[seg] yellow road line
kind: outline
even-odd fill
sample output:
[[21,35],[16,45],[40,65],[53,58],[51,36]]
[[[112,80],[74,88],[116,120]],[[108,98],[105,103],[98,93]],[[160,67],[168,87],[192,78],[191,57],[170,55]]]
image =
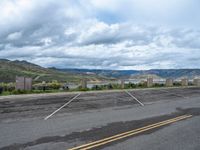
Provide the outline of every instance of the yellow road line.
[[184,115],[182,116],[181,116],[170,119],[160,122],[150,125],[140,128],[136,129],[126,132],[119,134],[106,138],[104,138],[104,139],[93,142],[83,145],[69,149],[70,150],[85,150],[100,146],[117,140],[128,137],[129,136],[137,134],[151,129],[166,125],[177,121],[191,117],[193,115]]
[[68,150],[74,150],[78,149],[91,145],[101,142],[104,142],[105,140],[109,140],[113,138],[114,138],[127,134],[138,131],[139,130],[140,130],[151,127],[151,126],[155,126],[155,125],[163,123],[176,119],[181,118],[187,115],[182,115],[184,116],[181,116],[170,119],[160,122],[150,125],[136,129],[129,131],[119,134],[106,138],[93,142],[83,145],[70,149]]
[[190,117],[192,116],[186,116],[186,117],[175,120],[167,123],[164,123],[160,125],[158,125],[145,129],[135,132],[131,133],[127,135],[126,135],[113,139],[107,141],[94,145],[81,149],[83,150],[88,150],[92,148],[107,144],[115,141],[118,140],[131,136],[139,133],[147,131],[152,129],[166,125],[171,123],[176,122],[180,120],[185,119]]

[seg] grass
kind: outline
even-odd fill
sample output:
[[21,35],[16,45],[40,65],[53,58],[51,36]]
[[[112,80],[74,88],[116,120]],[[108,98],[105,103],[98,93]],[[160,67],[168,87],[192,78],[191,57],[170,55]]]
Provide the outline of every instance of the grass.
[[[89,91],[94,91],[113,90],[133,89],[149,89],[145,86],[137,85],[133,87],[131,87],[125,86],[125,88],[121,88],[118,84],[118,86],[115,85],[115,86],[111,88],[105,87],[107,86],[103,86],[100,88],[96,88],[98,89],[93,88],[89,89],[90,88],[85,89],[81,89],[80,87],[75,89],[63,90],[56,89],[48,90],[42,91],[44,90],[40,90],[24,91],[19,91],[21,90],[16,91],[16,90],[9,92],[10,91],[5,91],[1,94],[0,95],[1,96],[13,95],[28,94],[33,94],[50,93],[71,92],[75,92],[82,91],[80,92]],[[157,84],[155,85],[151,87],[150,87],[148,88],[154,88],[158,89],[161,88],[167,87],[163,85],[163,84],[159,86]],[[175,86],[171,86],[174,87],[180,87],[180,85],[173,85]]]
[[44,90],[46,91],[40,90],[34,90],[30,91],[16,91],[8,92],[10,91],[5,91],[1,94],[0,95],[1,96],[14,95],[29,94],[34,94],[49,93],[54,93],[61,92],[65,92],[67,91],[55,90]]

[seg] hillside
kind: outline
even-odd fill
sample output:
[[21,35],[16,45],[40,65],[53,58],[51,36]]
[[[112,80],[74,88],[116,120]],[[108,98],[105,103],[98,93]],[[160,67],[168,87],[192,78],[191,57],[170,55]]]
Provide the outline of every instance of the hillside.
[[191,79],[197,77],[199,77],[200,75],[200,69],[152,69],[154,70],[145,71],[148,72],[150,74],[154,74],[164,78],[180,78],[184,77],[191,78]]
[[108,70],[92,69],[58,69],[54,68],[54,69],[65,72],[78,73],[95,73],[93,74],[109,77],[119,78],[124,77],[130,77],[128,76],[135,74],[137,74],[141,71],[133,70]]
[[48,81],[56,80],[62,82],[80,82],[78,81],[82,78],[86,78],[91,81],[105,80],[109,78],[107,78],[100,76],[92,74],[85,74],[68,72],[64,72],[52,69],[43,68],[43,67],[30,63],[26,61],[21,61],[15,60],[17,61],[12,61],[5,59],[0,59],[0,82],[14,82],[16,76],[22,76],[31,77],[33,78],[35,82]]
[[154,79],[163,79],[161,77],[154,74],[140,74],[136,75],[132,75],[128,78],[131,79],[144,80],[148,78],[148,77],[152,77]]
[[200,75],[200,69],[161,69],[143,70],[105,70],[81,69],[58,69],[58,70],[67,72],[76,73],[87,73],[85,72],[91,73],[95,73],[96,75],[100,75],[109,77],[120,78],[140,78],[144,76],[144,75],[148,76],[149,75],[155,75],[157,79],[158,78],[173,78],[175,79],[184,77],[191,78],[199,77]]
[[0,82],[14,82],[16,76],[24,76],[31,77],[33,78],[35,82],[48,81],[56,80],[62,82],[79,82],[81,78],[86,78],[91,81],[97,81],[108,80],[117,78],[130,79],[128,78],[134,79],[145,78],[149,75],[151,75],[157,78],[173,78],[175,79],[185,77],[192,78],[200,76],[200,69],[157,69],[138,71],[140,70],[109,70],[87,69],[65,69],[49,68],[45,68],[35,64],[30,63],[26,61],[12,61],[5,59],[0,59]]

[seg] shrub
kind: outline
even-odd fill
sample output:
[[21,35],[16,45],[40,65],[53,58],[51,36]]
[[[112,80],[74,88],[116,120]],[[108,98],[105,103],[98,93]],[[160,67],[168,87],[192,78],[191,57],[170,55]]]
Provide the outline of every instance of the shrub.
[[166,85],[162,84],[156,83],[152,86],[157,87],[164,87]]
[[147,83],[145,81],[144,83],[140,83],[139,82],[138,87],[143,88],[147,88]]
[[0,96],[3,92],[3,87],[0,86]]
[[29,92],[25,90],[15,90],[11,92],[13,93],[11,94],[27,94]]
[[57,82],[59,81],[54,80],[50,83],[47,83],[47,88],[50,89],[59,89],[63,86],[59,83]]
[[113,85],[112,84],[108,84],[107,87],[109,89],[113,89]]
[[95,85],[90,89],[95,90],[102,90],[103,88],[104,87],[97,85]]
[[82,88],[82,86],[80,86],[76,88],[75,91],[78,91],[76,90],[81,91],[88,91],[90,89],[88,88]]
[[181,83],[176,81],[176,82],[173,83],[174,86],[181,86]]
[[52,81],[52,82],[44,84],[42,83],[38,83],[33,85],[33,89],[36,90],[43,90],[45,87],[45,90],[57,90],[61,88],[62,86],[63,88],[63,85],[55,80]]
[[138,86],[135,84],[130,82],[127,84],[125,84],[125,88],[136,88]]
[[15,90],[15,84],[13,83],[0,83],[0,87],[2,87],[3,91],[7,91],[11,92]]
[[112,84],[112,88],[115,89],[121,89],[121,84]]

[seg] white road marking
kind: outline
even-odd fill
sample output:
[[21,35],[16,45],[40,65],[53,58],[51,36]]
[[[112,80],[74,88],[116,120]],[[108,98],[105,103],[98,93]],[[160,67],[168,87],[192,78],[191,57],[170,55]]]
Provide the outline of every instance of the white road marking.
[[184,96],[183,95],[177,94],[176,93],[165,90],[159,90],[167,93],[170,93],[176,96],[185,98],[185,99],[189,98]]
[[145,105],[141,102],[134,96],[129,92],[128,91],[124,91],[129,95],[135,100],[142,106],[143,106]]
[[78,94],[66,103],[62,106],[49,115],[48,116],[43,119],[46,120],[48,119],[60,110],[69,104],[75,99],[79,96],[80,96],[81,93]]

